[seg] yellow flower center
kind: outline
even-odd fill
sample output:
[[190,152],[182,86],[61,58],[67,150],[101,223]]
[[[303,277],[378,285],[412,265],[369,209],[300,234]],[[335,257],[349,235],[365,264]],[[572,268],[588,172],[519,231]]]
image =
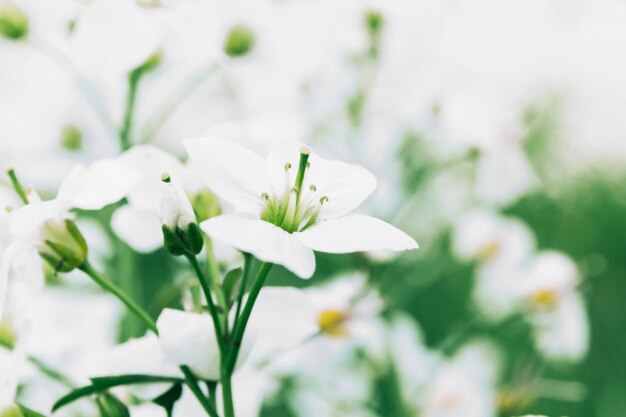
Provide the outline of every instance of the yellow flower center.
[[317,320],[320,331],[324,334],[335,337],[348,337],[348,331],[344,325],[348,317],[346,313],[340,310],[334,309],[328,309],[322,311],[318,316]]
[[483,261],[483,262],[491,260],[496,257],[496,255],[501,251],[501,246],[498,242],[494,241],[489,243],[485,245],[479,250],[478,255],[479,260]]
[[541,308],[548,309],[554,308],[557,304],[558,300],[558,294],[552,289],[545,288],[538,291],[531,295],[531,299],[532,303],[537,307]]

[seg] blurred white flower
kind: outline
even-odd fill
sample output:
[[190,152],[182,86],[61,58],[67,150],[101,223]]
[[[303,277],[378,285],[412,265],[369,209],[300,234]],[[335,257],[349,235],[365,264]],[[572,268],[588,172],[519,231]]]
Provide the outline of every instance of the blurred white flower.
[[543,252],[536,255],[522,279],[520,289],[522,300],[529,309],[528,318],[534,329],[535,344],[538,350],[548,358],[578,361],[587,353],[589,341],[589,324],[583,301],[577,289],[580,279],[578,271],[573,261],[564,255],[557,252]]
[[316,309],[317,321],[321,334],[329,337],[350,338],[369,338],[374,331],[373,327],[377,325],[377,316],[383,308],[384,304],[380,294],[373,288],[369,287],[365,276],[361,274],[340,276],[325,285],[308,288],[306,293]]
[[534,237],[528,227],[519,220],[505,217],[488,210],[470,210],[454,223],[453,250],[460,259],[478,261],[482,263],[493,264],[517,265],[526,261],[531,255],[535,245]]
[[209,187],[218,195],[235,206],[237,214],[219,216],[201,223],[203,230],[213,238],[226,242],[265,261],[281,264],[303,278],[309,278],[315,270],[314,250],[333,253],[344,253],[374,250],[404,250],[417,248],[415,241],[404,233],[383,221],[367,216],[349,213],[364,201],[376,186],[376,179],[364,168],[337,161],[325,160],[312,153],[310,149],[299,145],[283,146],[271,152],[266,161],[248,150],[230,142],[214,138],[188,139],[185,143],[192,160]]

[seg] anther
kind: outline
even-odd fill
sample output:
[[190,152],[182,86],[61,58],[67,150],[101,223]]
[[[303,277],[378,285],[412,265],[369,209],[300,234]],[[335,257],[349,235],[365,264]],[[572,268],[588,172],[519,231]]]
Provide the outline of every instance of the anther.
[[329,200],[328,196],[322,196],[319,201],[320,201],[320,205],[321,203],[322,205],[327,202],[329,201]]
[[288,162],[286,164],[285,162],[284,169],[286,171],[288,171],[292,166],[292,164]]
[[161,178],[162,182],[166,183],[170,183],[171,181],[171,179],[169,173],[165,172],[161,174]]
[[317,187],[315,185],[311,184],[309,187],[310,190],[314,192],[318,191],[317,190]]
[[262,193],[261,196],[262,199],[266,201],[269,201],[269,195],[266,193]]

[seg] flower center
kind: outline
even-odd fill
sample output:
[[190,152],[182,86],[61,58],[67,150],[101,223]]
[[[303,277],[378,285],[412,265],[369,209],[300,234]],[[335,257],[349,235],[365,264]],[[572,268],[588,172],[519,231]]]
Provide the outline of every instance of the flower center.
[[557,305],[558,299],[558,295],[554,290],[550,289],[542,289],[531,295],[531,301],[536,307],[545,309],[549,309],[553,308]]
[[264,206],[261,213],[261,219],[271,223],[290,233],[303,231],[311,227],[317,222],[322,206],[329,201],[329,197],[322,194],[314,184],[304,185],[304,180],[307,170],[311,169],[308,159],[310,155],[310,148],[302,147],[300,151],[300,157],[297,173],[292,185],[290,173],[293,168],[291,163],[286,162],[283,168],[285,172],[285,185],[281,193],[273,192],[272,195],[264,192],[261,196],[264,201]]
[[348,331],[344,325],[348,317],[346,313],[340,310],[332,309],[328,309],[321,312],[320,313],[317,320],[320,331],[328,336],[339,337],[344,337],[348,336]]

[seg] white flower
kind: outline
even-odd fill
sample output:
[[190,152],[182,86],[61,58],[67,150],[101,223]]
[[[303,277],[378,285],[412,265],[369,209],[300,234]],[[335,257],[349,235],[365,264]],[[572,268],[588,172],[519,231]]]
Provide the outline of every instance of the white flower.
[[215,138],[184,140],[188,152],[207,184],[216,194],[235,206],[236,213],[209,219],[201,224],[202,229],[213,238],[226,242],[265,261],[283,265],[302,278],[310,278],[315,270],[314,250],[331,253],[345,253],[378,250],[405,250],[417,248],[416,242],[403,232],[379,219],[350,212],[360,205],[375,189],[376,181],[372,174],[360,167],[337,161],[326,160],[316,155],[308,148],[296,144],[283,146],[270,152],[267,161],[239,145]]
[[138,252],[146,253],[154,251],[164,245],[159,216],[160,211],[161,176],[166,171],[175,181],[182,181],[184,174],[184,165],[172,155],[151,145],[138,145],[125,152],[120,158],[128,168],[134,170],[140,178],[129,190],[127,197],[129,204],[116,210],[111,221],[112,228],[117,236]]
[[589,323],[583,300],[577,290],[580,279],[576,266],[571,259],[561,253],[550,251],[546,251],[538,254],[530,265],[521,283],[520,294],[522,302],[529,308],[528,319],[533,327],[536,348],[548,358],[576,361],[581,359],[587,352],[589,341]]
[[378,323],[374,320],[383,307],[383,301],[379,293],[374,289],[369,287],[365,276],[361,274],[340,276],[324,286],[308,288],[306,292],[316,309],[318,329],[322,334],[333,337],[367,337],[372,331],[371,327]]
[[535,246],[534,238],[527,226],[520,221],[502,216],[490,211],[477,209],[464,214],[456,223],[454,229],[453,250],[460,259],[480,261],[484,263],[504,263],[508,265],[520,264],[529,258]]

